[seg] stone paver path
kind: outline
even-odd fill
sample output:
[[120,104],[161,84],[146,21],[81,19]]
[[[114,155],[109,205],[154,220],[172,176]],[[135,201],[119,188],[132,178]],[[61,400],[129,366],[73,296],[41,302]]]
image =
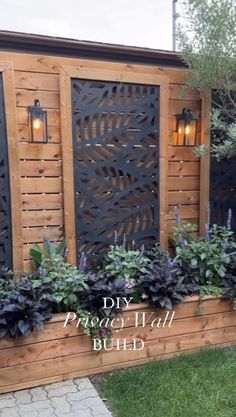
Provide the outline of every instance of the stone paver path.
[[88,378],[82,378],[69,381],[65,381],[44,386],[0,395],[0,417],[112,417],[112,416]]

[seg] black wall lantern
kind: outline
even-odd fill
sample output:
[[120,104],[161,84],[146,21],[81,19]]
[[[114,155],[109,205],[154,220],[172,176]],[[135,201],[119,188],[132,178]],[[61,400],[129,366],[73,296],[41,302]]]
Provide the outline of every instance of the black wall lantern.
[[194,116],[193,112],[188,109],[183,109],[182,113],[176,115],[176,128],[173,137],[173,145],[176,146],[196,146],[197,138],[197,118],[198,117]]
[[30,142],[35,143],[47,143],[48,141],[47,130],[47,112],[40,107],[40,102],[36,99],[34,102],[34,106],[30,106],[29,109],[29,120],[30,138]]

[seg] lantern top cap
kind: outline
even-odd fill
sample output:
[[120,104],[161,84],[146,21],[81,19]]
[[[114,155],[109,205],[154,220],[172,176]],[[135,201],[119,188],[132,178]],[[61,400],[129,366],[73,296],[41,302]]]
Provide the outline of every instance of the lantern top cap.
[[194,115],[194,113],[189,109],[183,108],[182,113],[179,113],[177,116],[178,120],[183,120],[187,123],[191,122],[192,120],[197,119]]
[[29,107],[29,111],[42,112],[44,111],[41,106],[39,99],[34,99],[34,101],[33,105],[30,105]]
[[40,101],[37,99],[35,99],[34,102],[34,107],[38,107],[39,109],[40,105]]

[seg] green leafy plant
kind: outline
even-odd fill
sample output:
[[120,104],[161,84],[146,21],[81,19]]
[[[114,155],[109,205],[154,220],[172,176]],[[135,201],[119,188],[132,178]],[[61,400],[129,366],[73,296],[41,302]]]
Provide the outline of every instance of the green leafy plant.
[[178,245],[176,247],[176,260],[187,280],[191,279],[192,282],[198,282],[199,284],[204,286],[207,282],[217,286],[221,286],[221,280],[226,276],[227,267],[230,263],[236,248],[233,233],[231,229],[232,212],[229,208],[227,220],[227,227],[215,225],[209,226],[210,220],[210,206],[208,206],[208,222],[205,228],[205,238],[186,238],[182,228],[179,214],[177,211],[177,228],[179,235]]
[[209,146],[205,144],[201,144],[201,145],[195,147],[194,152],[195,156],[198,158],[202,158],[207,154],[209,150]]
[[236,256],[235,253],[232,257],[231,261],[227,268],[227,272],[225,278],[222,283],[223,289],[223,296],[232,300],[234,310],[236,310]]
[[[212,113],[212,124],[211,128],[214,134],[215,142],[212,148],[213,155],[218,159],[235,157],[236,153],[236,80],[236,41],[236,23],[235,0],[184,0],[181,4],[183,9],[181,13],[182,17],[178,32],[178,46],[183,59],[190,69],[187,83],[187,87],[196,88],[203,93],[206,99],[213,103],[215,108]],[[212,97],[212,91],[216,92]]]
[[236,310],[236,275],[228,275],[225,280],[223,284],[224,287],[223,296],[232,300],[234,310]]
[[178,246],[183,247],[188,243],[193,241],[193,236],[191,235],[197,231],[196,225],[181,219],[180,211],[180,207],[175,207],[175,224],[173,227],[173,239],[171,238],[169,239],[174,249]]
[[3,267],[0,271],[0,296],[2,297],[6,294],[7,294],[15,288],[15,284],[14,279],[13,272],[9,269]]
[[123,246],[111,246],[110,251],[106,254],[102,270],[103,274],[110,279],[125,279],[131,282],[135,282],[139,276],[147,272],[147,268],[150,261],[140,250],[136,249],[127,249]]
[[203,301],[206,295],[207,296],[213,296],[220,297],[218,296],[222,295],[222,288],[213,284],[210,282],[206,282],[206,284],[201,286],[200,288],[199,295],[199,304],[197,309],[196,314],[202,315],[204,311],[203,306]]
[[50,242],[48,238],[44,238],[44,241],[42,247],[37,244],[34,245],[30,250],[30,255],[36,265],[36,267],[40,267],[44,259],[49,259],[54,256],[59,255],[63,257],[65,253],[66,245],[66,241],[64,240],[58,244],[57,245],[54,243]]
[[217,245],[221,250],[229,252],[234,252],[236,249],[236,244],[234,240],[234,233],[231,229],[230,227],[220,226],[213,224],[209,231],[210,242]]
[[224,278],[226,273],[226,268],[229,263],[231,259],[230,254],[224,253],[217,243],[213,243],[202,239],[198,239],[188,243],[187,245],[182,248],[177,246],[176,250],[177,256],[177,261],[180,266],[189,265],[195,270],[195,274],[194,279],[200,283],[198,284],[205,285],[207,281],[215,285],[219,285],[222,278]]
[[222,288],[221,288],[218,286],[214,285],[210,282],[206,282],[206,284],[200,287],[199,296],[200,299],[203,299],[205,295],[206,296],[220,296],[222,293]]
[[175,225],[173,228],[173,234],[175,242],[175,246],[179,245],[182,246],[192,241],[194,237],[191,235],[197,231],[197,227],[196,225],[189,222],[183,221],[179,222],[181,223]]
[[86,279],[87,281],[86,275],[80,272],[75,266],[65,262],[63,257],[59,254],[51,253],[49,258],[42,258],[41,266],[32,281],[34,288],[41,288],[42,298],[46,299],[52,303],[53,311],[76,311],[80,303],[80,296],[87,288]]

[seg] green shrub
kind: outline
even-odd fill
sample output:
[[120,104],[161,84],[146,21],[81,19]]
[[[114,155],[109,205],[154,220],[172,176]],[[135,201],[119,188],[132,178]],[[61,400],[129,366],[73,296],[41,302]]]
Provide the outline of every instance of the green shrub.
[[227,222],[227,227],[219,226],[215,224],[210,227],[208,222],[205,228],[205,238],[193,238],[189,232],[191,228],[187,223],[187,227],[188,232],[186,238],[186,228],[180,220],[176,227],[178,239],[176,242],[176,260],[186,277],[186,280],[193,282],[197,282],[201,285],[206,285],[206,283],[217,286],[222,286],[222,280],[225,276],[233,255],[236,249],[236,246],[231,228],[231,224],[232,212],[229,210]]
[[87,288],[86,279],[87,281],[86,275],[80,272],[75,266],[65,262],[63,257],[59,254],[51,253],[50,258],[42,258],[41,266],[33,278],[33,284],[34,288],[39,288],[42,294],[42,298],[51,302],[53,311],[57,312],[70,311],[76,311],[80,304],[80,298],[81,296]]
[[223,252],[221,247],[215,243],[209,242],[202,239],[197,239],[199,240],[194,240],[183,247],[176,247],[177,261],[181,268],[185,265],[190,265],[192,269],[192,274],[196,283],[198,281],[200,285],[205,285],[207,281],[215,285],[220,285],[221,279],[225,277],[227,266],[230,262],[231,258],[230,254]]
[[56,245],[57,244],[50,242],[49,238],[44,238],[44,242],[41,248],[38,244],[35,244],[30,250],[30,255],[36,265],[36,267],[40,267],[44,259],[49,259],[54,256],[59,255],[63,257],[65,254],[66,245],[66,241],[64,240]]
[[127,249],[123,246],[112,246],[111,249],[105,256],[104,262],[102,270],[105,276],[111,279],[125,279],[135,283],[139,276],[147,272],[148,265],[150,261],[140,250],[136,249]]

